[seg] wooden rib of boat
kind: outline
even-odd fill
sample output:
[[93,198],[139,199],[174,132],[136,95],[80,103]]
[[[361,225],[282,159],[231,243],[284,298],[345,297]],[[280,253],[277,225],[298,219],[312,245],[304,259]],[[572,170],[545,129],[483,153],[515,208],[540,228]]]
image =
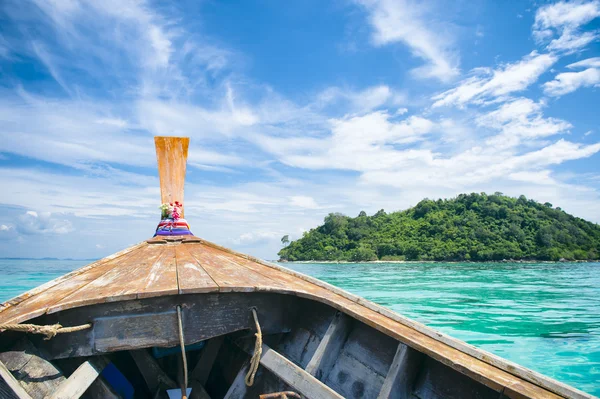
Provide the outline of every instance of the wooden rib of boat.
[[[9,330],[0,333],[0,398],[96,398],[165,397],[168,389],[191,387],[191,398],[273,398],[277,397],[328,398],[569,398],[588,399],[592,396],[472,346],[321,281],[256,258],[238,253],[188,234],[184,235],[159,235],[47,283],[0,305],[0,325],[23,323],[42,325],[83,326],[81,330],[58,334],[51,338]],[[162,201],[183,200],[183,186],[188,140],[180,138],[156,138]],[[257,327],[261,329],[262,355],[255,352]],[[251,387],[244,382],[253,365],[258,365]],[[181,340],[185,341],[185,358],[181,351]]]

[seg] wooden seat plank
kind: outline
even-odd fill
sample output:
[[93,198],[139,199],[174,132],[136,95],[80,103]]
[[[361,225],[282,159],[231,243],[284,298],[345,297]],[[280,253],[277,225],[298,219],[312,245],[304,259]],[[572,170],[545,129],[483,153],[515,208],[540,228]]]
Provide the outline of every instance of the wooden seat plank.
[[48,399],[76,399],[82,396],[93,382],[97,379],[104,368],[108,365],[109,361],[102,357],[97,357],[83,362],[71,375],[70,377],[59,386],[57,390],[50,395]]
[[[307,398],[334,399],[343,399],[342,396],[310,374],[265,344],[262,344],[262,354],[260,360],[260,364],[266,368],[295,390]],[[249,348],[243,345],[243,349],[250,352]]]
[[190,244],[186,244],[190,252],[198,261],[203,268],[218,285],[220,292],[242,292],[265,291],[278,291],[285,290],[285,286],[277,282],[258,273],[252,271],[226,259],[217,257],[220,251],[210,247],[199,244]]
[[12,374],[0,360],[0,397],[10,399],[32,399],[31,397],[19,383]]
[[214,281],[194,256],[191,255],[188,246],[190,244],[183,244],[174,246],[176,254],[179,293],[182,294],[212,292],[219,292],[219,285]]
[[52,313],[70,308],[88,305],[115,301],[137,299],[139,293],[143,292],[149,280],[149,272],[162,254],[166,247],[161,245],[147,245],[135,251],[126,259],[125,259],[106,273],[82,287],[70,295],[65,297],[48,308],[48,313]]
[[48,285],[46,289],[22,300],[18,305],[10,306],[0,313],[0,323],[18,323],[41,315],[47,312],[50,307],[62,300],[93,281],[104,275],[137,254],[140,251],[148,244],[142,244],[131,248],[120,256],[111,258],[103,262],[95,263],[90,267],[87,266],[77,270],[77,273],[71,273],[67,278],[63,278],[59,281]]

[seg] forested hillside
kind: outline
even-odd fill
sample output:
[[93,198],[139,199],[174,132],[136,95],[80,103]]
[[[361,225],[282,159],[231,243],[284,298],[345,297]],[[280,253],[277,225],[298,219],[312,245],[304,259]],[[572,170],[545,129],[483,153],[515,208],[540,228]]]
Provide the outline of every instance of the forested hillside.
[[388,214],[382,209],[370,217],[364,212],[353,218],[337,213],[331,213],[324,219],[324,224],[305,233],[302,238],[291,242],[279,252],[280,259],[289,261],[314,260],[364,261],[375,260],[393,260],[484,261],[509,259],[566,260],[591,260],[600,258],[600,226],[568,214],[549,203],[541,204],[522,195],[517,199],[497,193],[490,195],[473,193],[460,195],[453,199],[436,201],[424,199],[414,207],[407,210]]

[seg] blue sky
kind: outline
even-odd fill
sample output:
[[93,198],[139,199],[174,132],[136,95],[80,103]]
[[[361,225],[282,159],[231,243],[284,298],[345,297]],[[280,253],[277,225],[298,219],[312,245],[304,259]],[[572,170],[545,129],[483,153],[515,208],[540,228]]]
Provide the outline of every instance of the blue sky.
[[7,0],[0,5],[0,227],[0,256],[102,257],[151,236],[158,221],[160,199],[152,136],[179,135],[191,137],[185,200],[186,216],[195,235],[265,258],[274,259],[284,233],[296,239],[330,212],[354,214],[406,209],[424,198],[449,198],[463,192],[495,192],[547,201],[589,221],[600,222],[600,116],[598,110],[600,79],[600,1],[537,2],[365,0],[347,1],[197,1],[179,2],[44,0]]

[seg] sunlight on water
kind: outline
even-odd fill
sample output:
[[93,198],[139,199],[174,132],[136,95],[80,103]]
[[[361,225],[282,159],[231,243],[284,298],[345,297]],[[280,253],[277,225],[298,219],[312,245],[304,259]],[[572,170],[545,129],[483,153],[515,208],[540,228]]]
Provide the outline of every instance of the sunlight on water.
[[398,313],[438,329],[448,334],[600,397],[600,263],[559,264],[479,263],[331,264],[303,264],[285,263],[284,266],[320,279],[394,310]]
[[[446,333],[600,397],[600,263],[558,264],[497,264],[461,263],[349,264],[298,264],[286,263],[284,266],[318,278],[392,309],[401,314],[441,330]],[[88,261],[26,260],[0,260],[0,302],[8,299],[88,263]]]

